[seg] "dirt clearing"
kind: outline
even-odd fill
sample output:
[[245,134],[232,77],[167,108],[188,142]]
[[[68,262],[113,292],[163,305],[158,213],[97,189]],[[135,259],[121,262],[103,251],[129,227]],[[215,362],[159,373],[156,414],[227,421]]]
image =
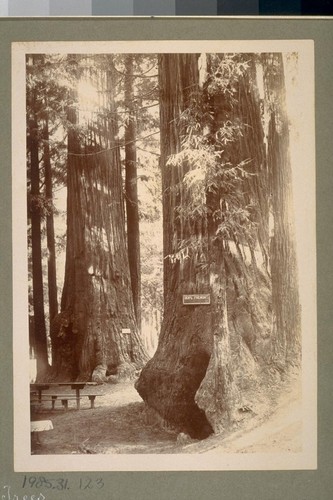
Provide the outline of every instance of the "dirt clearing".
[[169,453],[206,453],[213,452],[227,453],[282,452],[287,451],[295,453],[301,451],[302,419],[300,385],[295,384],[286,392],[278,397],[276,410],[268,407],[263,412],[245,415],[228,433],[210,437],[202,441],[190,440],[174,431],[165,428],[159,424],[152,425],[148,420],[145,405],[131,383],[121,383],[117,384],[105,384],[94,388],[93,393],[98,395],[95,402],[95,408],[91,410],[88,395],[91,391],[88,386],[82,391],[81,410],[76,410],[74,401],[70,402],[68,411],[64,411],[59,404],[54,411],[50,410],[50,403],[46,403],[32,416],[33,420],[52,420],[53,430],[40,433],[40,444],[32,443],[32,454],[100,454],[117,453],[137,454],[148,453],[152,454]]

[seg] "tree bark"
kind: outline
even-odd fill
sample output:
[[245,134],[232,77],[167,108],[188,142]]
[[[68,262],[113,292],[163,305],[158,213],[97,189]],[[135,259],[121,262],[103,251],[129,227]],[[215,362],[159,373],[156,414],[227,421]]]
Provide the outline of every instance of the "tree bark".
[[273,340],[273,359],[276,366],[283,370],[290,364],[299,364],[301,351],[300,346],[300,312],[293,212],[291,167],[289,149],[289,140],[288,119],[286,111],[283,59],[281,54],[271,54],[263,57],[264,79],[266,98],[269,116],[268,139],[268,162],[270,174],[271,202],[271,207],[273,218],[273,234],[271,238],[270,250],[272,285],[272,300],[275,336]]
[[61,311],[52,337],[57,349],[56,368],[56,376],[63,379],[96,380],[104,380],[107,373],[116,374],[120,377],[132,377],[137,369],[141,368],[148,358],[138,335],[132,299],[125,230],[124,201],[123,196],[120,153],[115,137],[117,132],[114,118],[116,110],[112,98],[111,117],[109,126],[110,142],[110,149],[106,151],[98,151],[94,145],[85,155],[80,145],[76,128],[77,120],[77,113],[75,99],[69,111],[67,190],[67,241],[65,279],[61,304]]
[[134,308],[138,330],[141,331],[141,273],[140,250],[139,211],[138,191],[137,186],[137,165],[136,142],[136,114],[134,98],[134,56],[128,53],[125,60],[125,69],[126,73],[125,80],[125,106],[128,112],[125,130],[125,189],[126,205],[127,227],[127,240],[129,265]]
[[49,128],[48,117],[46,117],[44,127],[44,163],[45,191],[45,195],[47,204],[46,225],[46,231],[48,255],[48,290],[49,308],[50,332],[52,328],[52,323],[58,312],[57,282],[56,271],[56,262],[55,239],[53,205],[53,197],[52,174],[50,154],[49,135]]
[[195,396],[195,400],[199,407],[204,410],[207,418],[215,433],[220,433],[227,427],[232,419],[232,410],[235,406],[236,394],[233,371],[231,352],[228,309],[227,292],[227,282],[225,268],[223,260],[223,250],[219,244],[214,253],[213,248],[211,254],[215,254],[216,260],[211,263],[210,268],[210,277],[214,311],[212,327],[214,337],[212,353],[206,374]]
[[[212,326],[214,338],[213,351],[205,377],[200,386],[195,399],[199,407],[205,411],[207,417],[215,432],[219,433],[226,428],[234,418],[234,414],[241,397],[239,385],[240,372],[248,371],[248,366],[244,367],[244,350],[247,345],[249,355],[258,359],[257,341],[270,323],[267,296],[271,292],[262,278],[265,269],[258,269],[255,255],[261,252],[263,259],[267,258],[267,228],[268,216],[266,212],[266,168],[263,135],[258,97],[256,94],[254,66],[250,55],[245,55],[249,65],[248,70],[240,75],[234,84],[234,92],[237,97],[232,100],[219,89],[209,89],[207,97],[213,119],[210,124],[210,137],[215,150],[222,154],[216,174],[216,182],[220,172],[249,161],[245,168],[249,175],[243,178],[239,175],[230,188],[225,181],[217,182],[216,188],[206,193],[206,200],[208,209],[209,247],[208,257],[210,273],[210,282],[214,312]],[[244,219],[237,228],[228,210],[250,211],[249,220]],[[231,135],[226,143],[219,144],[215,139],[222,131],[228,129]],[[229,226],[228,234],[220,234],[219,227],[221,222]],[[223,61],[225,56],[220,55],[218,60]],[[256,229],[251,225],[251,221],[257,224]],[[210,75],[215,73],[210,68]],[[233,64],[238,65],[237,58]],[[260,293],[264,287],[265,294]]]
[[211,307],[206,305],[190,306],[183,305],[182,294],[209,293],[209,278],[206,270],[199,266],[194,257],[179,261],[170,257],[178,251],[180,242],[201,229],[192,227],[177,215],[176,207],[181,205],[183,196],[180,184],[190,165],[184,164],[178,168],[167,163],[169,156],[180,151],[182,134],[186,127],[180,120],[180,115],[188,106],[198,87],[198,55],[160,55],[159,65],[161,140],[161,156],[163,208],[164,260],[164,314],[159,342],[156,353],[141,372],[136,388],[147,404],[163,417],[165,421],[193,437],[200,438],[206,437],[213,431],[204,413],[195,402],[195,395],[206,372],[213,346]]
[[32,94],[30,105],[31,115],[28,119],[28,124],[29,134],[28,143],[30,155],[30,174],[31,184],[30,197],[31,201],[30,206],[31,222],[32,244],[32,265],[33,287],[34,328],[36,356],[37,360],[37,380],[41,381],[45,376],[49,367],[48,360],[47,339],[45,322],[44,303],[43,277],[42,266],[41,229],[41,212],[42,206],[40,188],[39,151],[38,125],[35,108],[36,104],[36,96]]
[[[210,71],[202,93],[198,92],[197,56],[160,56],[161,128],[161,151],[164,239],[164,274],[165,308],[159,344],[155,355],[142,372],[136,387],[146,402],[168,421],[194,437],[205,437],[213,430],[218,433],[229,424],[239,396],[235,373],[240,371],[246,336],[250,346],[266,327],[265,309],[269,309],[267,283],[256,265],[255,254],[259,247],[267,258],[267,177],[259,99],[254,93],[254,75],[240,75],[234,84],[236,96],[233,100],[222,91],[223,79],[214,87],[207,88],[214,72]],[[168,158],[190,144],[182,141],[197,130],[206,134],[206,149],[201,149],[206,155],[208,146],[217,153],[207,168],[205,181],[206,191],[203,196],[201,217],[189,217],[182,215],[185,208],[194,206],[191,191],[184,187],[184,177],[193,167],[188,160],[177,166],[168,163]],[[182,306],[182,294],[211,293],[211,306]],[[240,174],[234,171],[231,178],[225,177],[229,168],[237,166],[247,159],[251,161],[249,175],[243,181]],[[251,326],[251,332],[246,331],[243,338],[234,325],[241,322],[242,315]],[[230,208],[241,213],[249,212],[248,216],[237,224]],[[210,101],[211,106],[207,123],[198,122],[205,114]],[[230,229],[228,234],[220,234],[219,227],[222,222]],[[224,145],[221,130],[231,135]],[[230,309],[233,309],[233,332],[230,328]],[[201,153],[194,145],[193,158]],[[202,101],[206,88],[208,103]],[[246,250],[251,255],[250,263],[245,256]],[[186,250],[180,251],[185,241]],[[193,125],[193,115],[198,112]],[[256,223],[261,227],[257,232]]]

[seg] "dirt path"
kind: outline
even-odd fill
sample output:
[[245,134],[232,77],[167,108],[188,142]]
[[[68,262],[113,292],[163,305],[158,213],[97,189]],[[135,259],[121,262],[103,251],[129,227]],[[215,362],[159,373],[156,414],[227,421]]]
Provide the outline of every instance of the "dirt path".
[[[295,386],[290,392],[283,394],[280,398],[277,411],[269,415],[248,416],[241,425],[226,436],[213,436],[203,441],[185,441],[177,439],[177,434],[147,422],[145,405],[131,383],[113,385],[106,384],[97,388],[96,409],[90,409],[89,398],[82,397],[81,410],[74,409],[75,404],[66,413],[59,407],[53,412],[46,406],[32,418],[36,420],[51,419],[54,429],[42,434],[40,446],[33,445],[32,452],[36,454],[128,453],[133,454],[152,453],[243,453],[285,451],[298,452],[301,447],[301,417],[302,417],[299,387]],[[82,394],[89,394],[89,389],[83,389]]]
[[300,388],[297,384],[290,392],[281,396],[279,402],[277,409],[268,416],[263,418],[259,416],[248,421],[246,426],[224,438],[221,436],[214,436],[200,443],[186,446],[183,452],[192,453],[242,453],[289,452],[296,453],[301,451],[302,447],[302,416],[301,393]]
[[[297,452],[301,451],[302,443],[302,414],[300,401],[294,401],[294,402],[277,411],[268,421],[257,428],[246,432],[242,432],[227,439],[223,446],[223,452],[254,452],[258,453],[279,451],[280,452]],[[218,446],[215,451],[219,450]]]

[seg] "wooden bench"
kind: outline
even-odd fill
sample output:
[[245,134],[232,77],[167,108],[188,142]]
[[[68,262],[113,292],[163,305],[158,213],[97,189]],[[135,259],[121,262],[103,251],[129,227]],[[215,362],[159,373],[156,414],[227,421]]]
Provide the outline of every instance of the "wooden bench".
[[[76,396],[69,394],[45,394],[40,396],[42,398],[35,399],[31,399],[32,404],[36,403],[51,402],[53,411],[55,408],[55,401],[60,400],[65,410],[68,410],[68,401],[75,400],[78,404],[78,399]],[[95,408],[94,402],[97,395],[99,394],[88,394],[86,395],[81,395],[79,399],[81,399],[85,396],[89,398],[90,402],[90,407],[91,409]]]
[[[75,391],[77,407],[78,411],[80,408],[80,392],[84,387],[89,386],[94,386],[99,385],[95,382],[60,382],[56,383],[34,383],[30,384],[30,391],[38,391],[38,397],[40,403],[41,403],[43,391],[46,391],[55,387],[59,387],[63,386],[68,387]],[[89,397],[91,403],[91,408],[95,407],[94,406],[94,400],[98,394],[92,396],[91,400]],[[46,396],[51,393],[47,393],[43,395]]]
[[31,404],[32,406],[36,405],[40,406],[43,403],[47,402],[51,402],[52,404],[52,410],[56,409],[55,408],[55,401],[60,400],[65,410],[69,409],[68,408],[68,402],[69,400],[73,400],[77,401],[77,399],[75,396],[67,395],[45,395],[40,398],[36,399],[31,399]]

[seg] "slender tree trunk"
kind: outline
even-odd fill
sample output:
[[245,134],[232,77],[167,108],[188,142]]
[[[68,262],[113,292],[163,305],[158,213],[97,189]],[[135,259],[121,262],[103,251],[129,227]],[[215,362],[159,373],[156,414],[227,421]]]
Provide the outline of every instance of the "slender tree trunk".
[[48,292],[49,306],[50,332],[52,328],[52,323],[55,317],[58,313],[57,282],[56,271],[56,262],[55,239],[54,225],[53,202],[52,173],[50,156],[49,133],[49,128],[48,119],[46,116],[44,128],[44,165],[45,187],[45,194],[47,202],[46,229],[48,256]]
[[141,329],[141,274],[140,251],[139,211],[138,193],[137,186],[137,166],[136,143],[136,115],[134,99],[134,56],[131,54],[126,55],[125,64],[126,77],[125,82],[125,105],[128,112],[127,123],[125,129],[125,188],[126,204],[127,226],[127,240],[129,263],[133,300],[135,315],[139,332]]
[[29,140],[31,189],[30,193],[31,199],[30,209],[31,217],[32,251],[33,298],[35,343],[37,362],[37,380],[40,381],[45,377],[48,367],[48,362],[47,339],[45,322],[42,262],[41,233],[41,214],[40,191],[39,149],[38,126],[36,115],[34,110],[35,98],[32,96],[31,103],[32,115],[29,120]]

